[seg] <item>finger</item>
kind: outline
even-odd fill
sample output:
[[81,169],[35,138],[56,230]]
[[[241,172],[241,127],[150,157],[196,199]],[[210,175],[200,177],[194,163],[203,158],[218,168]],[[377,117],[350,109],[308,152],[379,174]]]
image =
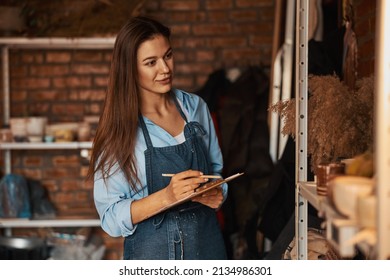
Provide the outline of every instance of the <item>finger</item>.
[[222,196],[222,190],[218,189],[220,188],[214,188],[216,189],[212,189],[202,194],[203,197],[210,196],[217,196],[221,194]]
[[204,174],[203,173],[199,171],[195,170],[188,170],[178,173],[175,175],[173,175],[179,179],[183,179],[195,177],[199,177]]

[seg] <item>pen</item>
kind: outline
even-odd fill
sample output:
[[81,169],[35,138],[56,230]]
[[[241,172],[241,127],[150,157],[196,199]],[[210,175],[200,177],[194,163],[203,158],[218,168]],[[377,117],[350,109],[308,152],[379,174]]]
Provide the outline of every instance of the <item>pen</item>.
[[[218,179],[222,177],[218,175],[202,175],[199,177],[204,178],[218,178]],[[171,177],[175,175],[176,174],[169,174],[163,173],[162,176],[165,177]]]

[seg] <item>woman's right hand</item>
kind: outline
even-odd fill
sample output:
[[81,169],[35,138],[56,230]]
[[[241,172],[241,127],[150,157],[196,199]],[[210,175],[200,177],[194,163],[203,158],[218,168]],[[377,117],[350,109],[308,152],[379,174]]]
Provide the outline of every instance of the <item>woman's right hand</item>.
[[172,203],[189,196],[189,195],[193,193],[196,188],[197,188],[202,184],[209,180],[206,178],[200,178],[203,174],[202,172],[195,170],[188,170],[175,174],[171,179],[169,185],[165,188],[167,199],[170,203]]
[[131,210],[132,223],[136,224],[147,219],[161,211],[177,201],[187,197],[194,192],[195,188],[199,187],[199,185],[208,181],[208,179],[199,176],[204,175],[200,171],[192,170],[187,170],[173,175],[168,186],[160,191],[151,194],[139,200],[134,200],[131,205]]

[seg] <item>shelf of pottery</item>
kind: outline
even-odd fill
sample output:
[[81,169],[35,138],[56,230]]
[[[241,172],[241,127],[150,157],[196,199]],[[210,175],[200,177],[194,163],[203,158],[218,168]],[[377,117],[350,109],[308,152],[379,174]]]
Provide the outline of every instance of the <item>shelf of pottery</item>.
[[296,215],[295,234],[297,242],[296,255],[298,259],[308,259],[308,253],[308,214],[307,207],[309,203],[317,209],[320,216],[324,218],[327,240],[342,258],[352,258],[358,248],[368,259],[390,259],[390,159],[390,110],[390,82],[388,78],[390,73],[390,55],[387,51],[390,47],[390,41],[385,39],[385,30],[390,28],[390,4],[385,1],[377,1],[376,47],[375,90],[375,150],[373,162],[375,169],[374,178],[353,178],[341,175],[331,180],[330,194],[322,192],[317,187],[317,182],[307,182],[307,140],[308,136],[307,121],[308,104],[307,87],[307,20],[308,0],[301,0],[297,2],[296,51],[296,94],[297,105],[296,116],[297,120],[296,135],[296,172],[297,176],[295,210]]
[[[78,149],[83,157],[88,157],[88,151],[92,146],[91,140],[88,136],[90,132],[90,125],[97,124],[96,119],[87,116],[83,123],[71,123],[47,124],[47,118],[41,117],[10,118],[10,101],[9,52],[10,49],[92,49],[96,50],[103,49],[112,49],[114,44],[115,38],[76,38],[72,39],[68,38],[0,38],[0,43],[2,59],[3,111],[3,120],[6,127],[0,130],[0,149],[3,153],[5,174],[11,174],[11,150],[61,150]],[[0,228],[4,228],[7,235],[11,235],[11,229],[17,227],[66,227],[99,226],[101,222],[97,219],[58,219],[40,220],[18,219],[5,218],[7,219],[0,219]]]

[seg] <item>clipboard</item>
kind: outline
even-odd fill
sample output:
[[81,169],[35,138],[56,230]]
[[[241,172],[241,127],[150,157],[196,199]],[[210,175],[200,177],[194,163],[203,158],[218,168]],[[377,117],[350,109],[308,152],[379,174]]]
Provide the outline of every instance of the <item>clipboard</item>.
[[166,206],[147,216],[145,219],[147,219],[164,211],[181,204],[192,199],[193,198],[202,194],[223,184],[228,182],[238,177],[243,175],[245,173],[237,173],[235,174],[230,176],[226,178],[217,179],[210,182],[208,182],[195,189],[193,193],[171,204]]

